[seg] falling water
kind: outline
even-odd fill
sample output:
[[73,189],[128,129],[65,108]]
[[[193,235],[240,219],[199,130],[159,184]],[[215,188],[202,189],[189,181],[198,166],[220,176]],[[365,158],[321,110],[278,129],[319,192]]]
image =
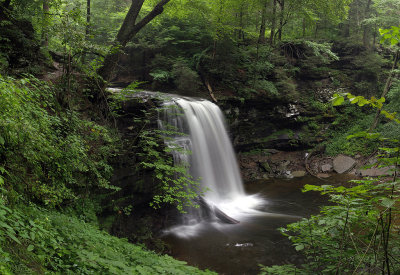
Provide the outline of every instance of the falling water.
[[[177,145],[184,150],[177,150],[173,152],[175,163],[187,163],[189,172],[194,179],[200,179],[201,187],[208,190],[203,196],[208,205],[212,208],[221,210],[230,217],[239,218],[239,214],[250,210],[261,201],[254,196],[246,196],[233,148],[225,127],[225,123],[223,115],[218,106],[206,100],[190,98],[173,97],[171,100],[164,103],[166,107],[159,120],[159,128],[166,129],[167,125],[175,128],[178,132],[187,134],[186,136],[178,135],[174,136],[171,141],[166,141],[167,145],[173,146]],[[185,217],[187,223],[198,223],[203,217],[201,210],[192,211]],[[191,150],[191,155],[186,152]]]

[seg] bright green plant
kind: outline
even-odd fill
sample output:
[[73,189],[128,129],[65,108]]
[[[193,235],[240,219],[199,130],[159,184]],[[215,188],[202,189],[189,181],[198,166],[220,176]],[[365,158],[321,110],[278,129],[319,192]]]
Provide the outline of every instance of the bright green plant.
[[55,89],[31,77],[18,80],[0,77],[0,141],[0,171],[5,187],[13,190],[15,200],[21,195],[27,198],[52,206],[60,205],[64,200],[74,200],[81,196],[90,195],[89,187],[95,189],[114,189],[108,182],[113,170],[106,160],[114,154],[115,146],[115,137],[109,130],[90,121],[81,119],[78,114],[72,111],[61,111],[57,101]]
[[138,274],[215,274],[207,270],[203,272],[196,268],[187,266],[185,262],[180,262],[168,256],[161,256],[130,243],[126,240],[111,236],[105,232],[100,230],[92,224],[86,223],[72,215],[67,215],[44,209],[32,204],[28,206],[20,205],[9,207],[4,199],[9,194],[3,188],[0,192],[0,268],[1,274]]
[[[155,208],[159,208],[164,204],[174,205],[180,212],[184,212],[189,207],[199,207],[194,203],[194,199],[201,195],[204,190],[201,190],[198,180],[192,178],[188,171],[187,163],[175,163],[171,154],[175,151],[185,151],[172,141],[172,136],[181,136],[185,135],[170,125],[166,125],[164,129],[154,129],[151,123],[158,119],[158,113],[164,111],[164,108],[173,108],[176,106],[170,106],[156,107],[152,106],[147,110],[143,110],[140,117],[134,118],[135,128],[138,129],[136,135],[133,141],[137,156],[139,157],[139,162],[136,168],[138,174],[144,173],[150,170],[152,183],[146,182],[146,186],[153,186],[153,190],[149,191],[154,194],[153,199],[150,205]],[[136,92],[134,89],[139,85],[136,83],[121,91],[114,94],[111,105],[117,113],[123,101],[131,99]],[[160,98],[154,98],[155,101],[164,101],[168,99],[164,96],[160,96]],[[164,144],[164,140],[168,141],[168,145]],[[137,181],[138,188],[142,184]],[[135,100],[140,100],[139,95]],[[185,152],[183,153],[190,154],[190,152]]]
[[[202,193],[198,181],[194,180],[188,172],[187,164],[183,163],[179,164],[175,163],[171,155],[172,151],[183,150],[177,146],[172,145],[171,143],[167,146],[163,143],[162,138],[172,134],[177,134],[177,132],[172,130],[150,130],[148,131],[143,131],[140,135],[139,145],[142,149],[142,153],[138,154],[143,158],[139,165],[145,169],[150,169],[154,171],[154,179],[157,185],[156,192],[151,206],[158,208],[165,203],[175,205],[180,212],[185,212],[186,207],[199,207],[192,201]],[[188,154],[190,152],[184,152]]]
[[393,46],[398,44],[399,42],[400,44],[400,26],[391,26],[391,28],[387,29],[379,29],[379,32],[382,36],[380,43],[385,43],[386,41],[390,41],[390,45]]
[[[292,265],[284,266],[262,267],[264,274],[283,274],[289,270],[296,270],[296,274],[374,274],[378,273],[387,274],[395,273],[400,271],[400,264],[398,260],[400,256],[400,236],[396,233],[400,228],[395,222],[400,216],[400,212],[397,205],[400,201],[400,182],[397,177],[400,160],[400,140],[384,138],[378,133],[359,132],[347,138],[352,139],[359,138],[373,140],[380,145],[378,159],[378,168],[387,169],[387,175],[392,178],[368,178],[350,181],[349,186],[340,186],[324,185],[320,186],[306,185],[304,191],[318,191],[328,196],[332,205],[322,207],[320,214],[289,225],[285,228],[280,228],[281,232],[291,240],[296,250],[302,252],[306,258],[306,262],[298,269]],[[390,113],[382,109],[385,98],[368,100],[360,96],[355,96],[347,93],[334,95],[333,102],[335,106],[340,105],[347,99],[353,104],[361,106],[367,105],[381,110],[381,114],[396,123],[400,123],[395,113]]]

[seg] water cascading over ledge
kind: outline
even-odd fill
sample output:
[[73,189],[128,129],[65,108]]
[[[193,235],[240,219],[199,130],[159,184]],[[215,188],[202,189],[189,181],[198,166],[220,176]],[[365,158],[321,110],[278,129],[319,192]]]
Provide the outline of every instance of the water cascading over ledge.
[[[210,213],[204,214],[211,211],[212,215],[229,222],[231,217],[233,222],[241,216],[244,212],[249,211],[261,201],[254,196],[246,196],[233,147],[226,130],[224,118],[222,113],[218,106],[204,99],[187,98],[174,96],[164,103],[164,107],[159,119],[159,128],[164,129],[171,127],[177,131],[187,135],[176,135],[165,141],[168,146],[179,146],[183,150],[175,150],[173,154],[175,163],[186,163],[190,174],[195,179],[200,179],[201,188],[207,190],[200,201],[203,206],[199,209],[191,209],[188,214],[184,216],[185,224],[196,224],[209,217]],[[204,209],[204,203],[208,209]]]

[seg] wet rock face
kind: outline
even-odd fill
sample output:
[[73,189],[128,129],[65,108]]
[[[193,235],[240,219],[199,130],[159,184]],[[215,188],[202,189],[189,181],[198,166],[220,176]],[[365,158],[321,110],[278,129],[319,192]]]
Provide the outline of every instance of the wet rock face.
[[243,179],[249,181],[258,179],[281,178],[289,178],[305,176],[307,174],[305,170],[304,153],[303,151],[299,151],[289,152],[273,150],[266,150],[262,153],[254,154],[239,154],[238,158]]
[[307,146],[302,139],[303,132],[302,127],[304,123],[300,122],[296,119],[301,112],[300,108],[296,104],[280,101],[264,101],[259,99],[247,100],[244,102],[234,99],[227,100],[218,102],[220,108],[224,111],[235,149],[238,152],[248,152],[253,150],[274,149],[288,151],[292,151],[306,148]]

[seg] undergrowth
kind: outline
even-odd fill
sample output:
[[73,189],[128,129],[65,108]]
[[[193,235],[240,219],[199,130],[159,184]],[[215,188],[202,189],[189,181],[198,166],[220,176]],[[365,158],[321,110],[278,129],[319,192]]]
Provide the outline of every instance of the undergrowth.
[[84,118],[83,114],[72,110],[71,106],[61,106],[60,100],[63,90],[29,76],[19,79],[0,76],[0,274],[197,274],[202,272],[168,256],[162,256],[145,250],[139,246],[131,244],[125,239],[116,238],[99,229],[97,215],[103,210],[102,199],[119,188],[110,184],[110,178],[114,172],[109,162],[118,152],[118,135],[109,128]]
[[347,136],[351,135],[366,129],[370,126],[374,119],[372,113],[365,113],[361,112],[352,106],[345,105],[330,127],[327,134],[329,136],[329,140],[326,144],[326,155],[335,156],[339,154],[344,154],[352,156],[357,154],[368,155],[377,150],[377,144],[370,140],[366,139],[360,140],[356,142],[347,139]]
[[109,180],[112,174],[112,168],[108,163],[108,159],[114,155],[117,149],[116,142],[118,138],[112,131],[89,120],[83,119],[77,112],[61,107],[57,100],[58,91],[53,87],[32,77],[26,77],[19,80],[0,76],[0,176],[4,178],[6,188],[9,192],[8,199],[15,202],[22,198],[44,204],[53,207],[66,203],[70,203],[90,195],[90,190],[103,189],[117,189],[109,184]]
[[204,274],[214,274],[208,271],[203,272],[194,267],[187,266],[185,262],[179,261],[165,255],[161,256],[130,243],[126,240],[111,236],[107,233],[98,229],[95,225],[84,222],[74,216],[62,214],[54,210],[45,209],[32,204],[28,206],[24,205],[10,208],[5,204],[6,195],[3,189],[0,201],[0,274],[7,274]]

